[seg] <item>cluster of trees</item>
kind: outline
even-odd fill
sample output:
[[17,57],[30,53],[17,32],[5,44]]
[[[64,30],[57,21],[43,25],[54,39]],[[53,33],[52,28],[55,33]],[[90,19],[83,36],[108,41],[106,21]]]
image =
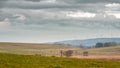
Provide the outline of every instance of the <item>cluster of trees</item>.
[[73,50],[70,50],[66,51],[60,51],[61,57],[64,56],[68,57],[72,56],[73,52]]
[[119,44],[115,42],[107,42],[103,43],[99,42],[98,43],[97,42],[95,46],[96,48],[99,47],[105,47],[116,46]]
[[[74,52],[74,50],[70,50],[64,51],[61,50],[60,52],[60,56],[63,57],[63,56],[68,57],[69,57],[73,56]],[[88,51],[84,51],[83,54],[83,56],[88,56]]]

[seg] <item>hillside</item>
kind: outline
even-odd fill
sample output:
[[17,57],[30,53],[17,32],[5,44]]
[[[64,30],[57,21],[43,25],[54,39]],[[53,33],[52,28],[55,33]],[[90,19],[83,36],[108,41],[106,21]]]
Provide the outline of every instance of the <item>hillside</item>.
[[116,56],[120,55],[120,46],[116,46],[108,47],[98,48],[84,49],[71,46],[65,45],[59,45],[45,44],[40,44],[26,43],[5,43],[1,42],[0,45],[0,52],[3,53],[19,54],[26,55],[35,55],[50,56],[60,56],[60,52],[61,50],[65,52],[65,51],[69,50],[73,50],[74,51],[73,55],[76,56],[76,55],[81,56],[82,56],[82,55],[84,51],[88,51],[90,56],[102,55],[105,56],[106,54],[110,56],[113,56],[113,53],[115,57]]
[[66,58],[50,57],[34,56],[18,55],[12,54],[8,54],[0,53],[0,68],[118,68],[120,67],[120,63],[119,60],[107,60],[91,59],[84,59]]
[[95,48],[88,49],[88,51],[89,51],[92,52],[90,51],[95,52],[120,52],[120,46],[110,46],[112,47],[107,47]]
[[55,44],[57,45],[53,44],[44,44],[30,43],[10,43],[4,42],[0,42],[0,48],[10,48],[10,49],[14,48],[19,49],[65,49],[76,48],[72,46],[63,45],[59,45]]
[[57,42],[53,42],[52,44],[66,44],[76,46],[81,46],[79,45],[88,46],[94,46],[96,43],[100,42],[104,43],[105,42],[116,42],[120,43],[120,38],[96,38],[94,39],[79,40],[69,40]]
[[60,45],[46,44],[41,44],[27,43],[11,43],[1,42],[0,45],[0,52],[7,53],[22,54],[33,55],[37,54],[46,55],[53,55],[60,54],[58,53],[62,50],[74,50],[79,49],[81,48],[77,48],[72,46]]

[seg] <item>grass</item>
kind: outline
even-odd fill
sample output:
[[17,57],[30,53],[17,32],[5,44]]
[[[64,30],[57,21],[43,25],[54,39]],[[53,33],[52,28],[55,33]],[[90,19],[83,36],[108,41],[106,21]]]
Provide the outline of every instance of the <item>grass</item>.
[[[102,48],[98,48],[84,49],[71,46],[63,45],[59,45],[45,44],[41,44],[27,43],[14,43],[0,42],[0,53],[8,53],[15,54],[30,55],[34,55],[38,54],[36,55],[49,56],[60,56],[60,52],[61,50],[63,51],[70,50],[74,50],[74,56],[75,54],[82,55],[84,51],[88,51],[89,53],[89,55],[106,56],[120,56],[120,46],[106,47]],[[114,52],[116,53],[113,53]]]
[[96,48],[89,49],[88,51],[97,52],[120,52],[120,46],[110,46],[112,47],[108,47]]
[[74,47],[65,45],[59,45],[45,44],[41,44],[27,43],[13,43],[1,42],[0,45],[0,52],[3,53],[8,53],[17,54],[32,55],[39,54],[44,55],[48,54],[46,55],[55,55],[59,53],[61,49],[62,50],[72,50],[81,49],[79,48]]
[[87,59],[82,59],[68,58],[52,57],[36,56],[24,55],[20,55],[10,54],[0,53],[0,68],[119,68],[120,66],[120,61],[118,60],[103,60]]

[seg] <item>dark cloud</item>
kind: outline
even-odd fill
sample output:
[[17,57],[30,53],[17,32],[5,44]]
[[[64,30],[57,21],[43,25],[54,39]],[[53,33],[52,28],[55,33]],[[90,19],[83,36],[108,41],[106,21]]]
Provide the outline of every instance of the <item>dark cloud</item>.
[[[51,8],[49,9],[54,8],[58,8],[62,9],[60,8],[65,9],[63,8],[67,9],[71,8],[69,9],[77,9],[88,10],[92,11],[99,8],[101,9],[101,6],[104,10],[104,5],[102,4],[106,3],[120,3],[120,0],[56,0],[57,3],[43,3],[40,1],[45,1],[43,0],[20,0],[22,1],[14,0],[16,1],[10,0],[0,0],[0,8],[6,7],[7,8],[14,8],[29,9],[46,9]],[[32,2],[27,2],[30,1]],[[100,2],[101,4],[99,4]],[[45,0],[46,1],[48,0]]]
[[56,3],[50,4],[52,3],[46,3],[48,4],[37,2],[32,2],[34,3],[29,2],[19,1],[22,3],[19,3],[16,1],[12,2],[10,2],[9,4],[9,2],[5,5],[4,3],[3,7],[1,7],[2,9],[4,7],[5,8],[12,8],[25,9],[34,9],[32,10],[37,9],[49,9],[53,10],[51,9],[55,10],[56,10],[56,9],[60,11],[63,10],[71,10],[69,11],[73,10],[72,11],[76,10],[74,11],[79,10],[80,10],[88,12],[99,12],[99,10],[104,10],[105,9],[104,4],[70,4],[60,3]]
[[[69,18],[69,19],[64,16],[65,15],[60,14],[60,12],[75,12],[73,11],[77,12],[77,11],[96,13],[96,14],[99,13],[104,13],[104,12],[106,9],[105,4],[100,2],[112,2],[113,0],[108,0],[110,1],[106,0],[107,1],[102,0],[98,1],[90,0],[62,0],[57,2],[59,3],[41,3],[40,0],[22,0],[18,2],[17,0],[13,1],[12,0],[7,2],[7,0],[3,1],[1,1],[4,7],[1,8],[3,8],[7,7],[9,9],[8,10],[4,9],[4,11],[1,11],[0,14],[0,19],[2,20],[6,18],[12,19],[13,21],[13,17],[10,16],[13,16],[15,14],[22,14],[26,16],[30,20],[24,24],[41,24],[39,25],[44,24],[48,24],[49,22],[49,25],[56,25],[54,24],[61,26],[70,26],[75,25],[77,26],[78,24],[73,24],[73,22],[77,23],[82,22],[87,22],[87,25],[85,26],[88,26],[89,22],[100,22],[98,21],[105,22],[110,22],[111,24],[111,20],[112,21],[116,22],[116,19],[113,20],[113,17],[112,19],[107,17],[107,19],[104,19],[102,15],[102,17],[98,17],[88,20],[90,19],[78,19],[78,20],[74,18]],[[62,1],[66,2],[66,3],[62,3]],[[42,11],[37,11],[37,12],[35,10],[40,10]],[[115,0],[114,1],[114,2],[118,2]],[[72,3],[70,4],[66,4],[68,3]],[[30,10],[34,10],[32,12]],[[24,10],[25,12],[21,11]],[[9,10],[11,8],[13,9]],[[15,21],[17,22],[18,21],[14,20]],[[82,26],[84,25],[85,23],[82,25]],[[30,2],[27,1],[32,1]],[[65,20],[63,21],[60,20]],[[80,25],[81,27],[81,24],[78,25]],[[29,11],[28,9],[29,9],[30,9]],[[91,24],[90,26],[92,26]],[[7,4],[4,4],[5,3]],[[82,4],[79,4],[80,3]],[[90,3],[92,4],[89,4]],[[30,23],[31,22],[33,23]],[[56,23],[57,22],[59,23]]]
[[5,3],[9,0],[0,0],[0,8],[2,8],[7,4]]
[[9,0],[0,0],[0,2],[4,2]]
[[[106,11],[106,7],[104,6],[105,4],[103,3],[108,2],[106,3],[112,2],[110,3],[115,2],[119,3],[119,0],[55,0],[58,2],[54,3],[46,3],[44,2],[44,3],[40,1],[44,1],[44,0],[20,0],[22,1],[14,0],[16,1],[8,0],[0,0],[0,8],[13,8],[17,9],[15,8],[20,9],[51,9],[55,10],[56,9],[61,11],[62,10],[81,10],[87,12],[95,12],[95,13],[104,11],[105,9]],[[114,10],[118,10],[120,9],[116,9]],[[48,0],[45,0],[46,1]],[[32,2],[29,2],[30,1]],[[109,11],[109,8],[108,9]]]
[[42,0],[24,0],[27,1],[38,2]]
[[68,3],[120,3],[120,0],[60,0],[65,2]]

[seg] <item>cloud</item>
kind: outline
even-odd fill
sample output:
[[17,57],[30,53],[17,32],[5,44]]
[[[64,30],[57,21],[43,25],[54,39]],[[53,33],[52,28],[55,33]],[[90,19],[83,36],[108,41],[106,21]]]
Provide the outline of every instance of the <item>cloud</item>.
[[77,11],[79,12],[71,12],[67,13],[67,15],[65,16],[76,18],[91,18],[95,17],[96,14],[87,12],[81,12]]
[[[18,9],[2,9],[3,14],[2,16],[6,15],[7,14],[9,18],[12,23],[13,25],[14,23],[14,27],[17,23],[18,24],[17,26],[18,28],[22,28],[22,27],[24,22],[25,27],[28,27],[24,29],[32,30],[30,29],[39,30],[37,29],[54,30],[61,29],[61,27],[64,31],[66,28],[77,29],[93,29],[97,28],[100,29],[100,28],[102,29],[113,28],[118,29],[118,25],[117,28],[116,28],[116,24],[118,24],[120,20],[116,20],[118,19],[116,17],[112,15],[108,15],[106,11],[106,13],[96,13],[86,12],[76,9],[78,10],[69,10],[53,9],[55,10],[51,9],[44,9],[34,10]],[[19,20],[16,19],[21,19],[21,18],[26,20],[19,21]],[[14,17],[9,17],[10,16],[12,16]],[[4,16],[6,17],[7,17],[7,16]],[[69,16],[70,15],[72,16]],[[19,26],[21,27],[18,27]]]
[[120,3],[120,1],[118,0],[60,0],[68,3]]
[[[51,8],[56,9],[75,9],[88,10],[93,11],[95,10],[90,7],[95,7],[93,8],[97,9],[101,7],[104,7],[103,4],[97,4],[93,3],[89,4],[89,3],[84,4],[80,4],[74,3],[76,4],[72,3],[74,4],[68,3],[67,3],[63,1],[59,0],[61,1],[57,0],[40,0],[40,3],[39,1],[37,2],[35,1],[34,3],[33,0],[25,1],[27,0],[23,1],[25,0],[20,0],[18,3],[18,0],[13,0],[15,1],[11,0],[9,0],[7,1],[3,3],[2,3],[4,8],[12,8],[27,9],[53,9]],[[1,3],[0,6],[2,6]],[[98,6],[95,6],[96,5]]]
[[15,19],[17,20],[21,20],[22,21],[26,20],[26,17],[24,15],[20,14],[16,14],[12,16],[17,18]]
[[7,4],[5,3],[9,0],[0,0],[0,8],[2,8]]
[[111,15],[118,19],[120,19],[120,12],[111,12],[107,11],[106,13],[109,15]]
[[5,20],[1,21],[0,22],[0,29],[5,29],[10,27],[11,25],[10,21],[8,21],[10,20],[6,18]]
[[109,7],[119,7],[120,5],[119,3],[109,3],[111,4],[107,4],[104,6]]
[[56,0],[42,0],[39,2],[46,3],[56,3],[58,1]]
[[[120,36],[117,33],[118,31],[119,33],[120,25],[120,4],[119,6],[120,1],[118,0],[0,0],[0,29],[11,28],[11,30],[10,32],[6,33],[2,33],[9,35],[9,33],[12,33],[11,31],[15,31],[13,33],[12,35],[15,35],[15,38],[20,36],[21,37],[25,37],[30,34],[29,38],[30,38],[35,35],[38,40],[42,37],[38,37],[41,36],[43,37],[41,38],[45,38],[47,35],[50,39],[54,37],[55,39],[55,40],[59,38],[62,40],[66,37],[70,39],[76,38],[79,39],[82,37],[83,38],[87,38],[89,34],[89,37],[97,37],[101,35],[105,35],[103,36],[106,37],[112,32],[112,34],[111,35],[116,33],[116,35],[116,36]],[[62,38],[58,37],[58,34],[62,36]],[[39,35],[36,36],[36,34],[37,34]],[[8,20],[6,19],[7,17],[8,19]],[[21,33],[23,34],[18,34]],[[44,40],[45,41],[47,38]]]
[[[79,4],[84,3],[119,3],[120,1],[118,0],[57,0],[55,1],[60,2],[71,3],[69,4],[74,3],[81,3]],[[39,2],[46,1],[48,1],[51,2],[56,0],[24,0],[26,1]]]
[[38,2],[42,0],[24,0],[27,1]]

